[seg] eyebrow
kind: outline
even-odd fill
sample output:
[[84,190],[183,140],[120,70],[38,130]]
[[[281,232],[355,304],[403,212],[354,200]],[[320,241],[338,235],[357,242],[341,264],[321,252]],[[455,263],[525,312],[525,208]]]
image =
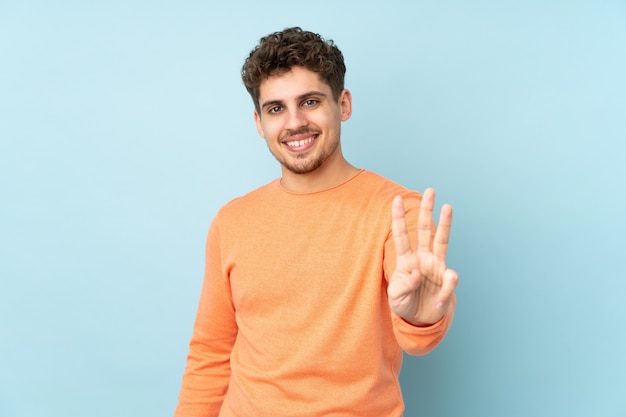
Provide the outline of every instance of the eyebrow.
[[[297,101],[301,101],[308,97],[315,96],[327,97],[327,94],[320,91],[314,90],[303,94],[297,97]],[[264,102],[261,106],[262,110],[268,107],[278,105],[282,105],[284,101],[280,100],[271,100]]]

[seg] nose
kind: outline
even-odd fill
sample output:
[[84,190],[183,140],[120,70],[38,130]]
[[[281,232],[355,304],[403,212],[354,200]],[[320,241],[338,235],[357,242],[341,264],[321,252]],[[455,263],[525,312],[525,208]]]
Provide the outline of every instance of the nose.
[[288,112],[285,129],[295,131],[301,128],[307,126],[308,122],[303,111],[298,107],[291,109]]

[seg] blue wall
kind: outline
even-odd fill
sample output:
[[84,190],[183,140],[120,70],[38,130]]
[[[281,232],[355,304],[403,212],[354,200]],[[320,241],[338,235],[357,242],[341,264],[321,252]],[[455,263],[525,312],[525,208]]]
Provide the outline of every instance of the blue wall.
[[293,3],[169,1],[165,2],[0,1],[0,416],[169,416],[174,410],[201,283],[205,233],[214,214],[223,203],[278,176],[280,170],[254,129],[251,102],[239,80],[240,64],[261,35],[297,24],[337,41],[348,63],[347,85],[354,95],[354,116],[344,127],[344,152],[352,163],[378,172],[415,189],[435,186],[439,203],[450,202],[456,209],[449,263],[461,273],[456,321],[444,343],[428,357],[406,357],[402,378],[408,416],[621,416],[626,414],[626,306],[626,278],[621,261],[625,246],[626,108],[626,4],[620,1],[440,1],[336,2]]

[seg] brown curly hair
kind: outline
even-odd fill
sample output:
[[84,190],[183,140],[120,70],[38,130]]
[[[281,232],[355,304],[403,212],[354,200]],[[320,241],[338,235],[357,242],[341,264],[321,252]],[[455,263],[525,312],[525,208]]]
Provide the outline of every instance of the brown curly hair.
[[242,80],[254,103],[256,110],[260,113],[259,98],[259,90],[262,82],[271,76],[286,73],[296,66],[300,66],[317,73],[330,87],[334,97],[337,101],[344,88],[344,79],[346,70],[343,55],[332,40],[325,40],[318,34],[303,30],[298,27],[292,27],[261,38],[258,45],[250,53],[241,70]]

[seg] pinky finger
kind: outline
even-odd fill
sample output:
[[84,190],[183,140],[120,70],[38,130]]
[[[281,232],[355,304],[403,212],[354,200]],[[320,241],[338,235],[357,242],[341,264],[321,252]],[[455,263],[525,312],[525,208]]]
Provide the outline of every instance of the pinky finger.
[[453,269],[447,268],[443,275],[442,284],[439,296],[437,302],[437,308],[441,309],[449,304],[451,300],[455,290],[458,284],[458,274]]

